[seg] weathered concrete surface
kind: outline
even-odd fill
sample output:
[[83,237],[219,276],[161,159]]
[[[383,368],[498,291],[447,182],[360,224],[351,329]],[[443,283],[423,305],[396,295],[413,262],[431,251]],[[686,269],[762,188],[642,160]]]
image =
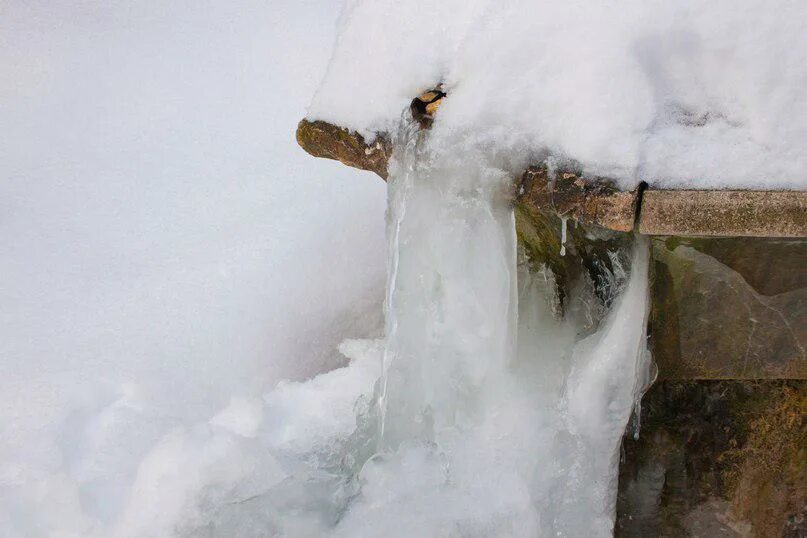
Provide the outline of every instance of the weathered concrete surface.
[[678,536],[717,537],[807,537],[807,381],[662,381],[655,384],[642,399],[640,437],[625,436],[620,469],[616,532],[619,537]]
[[807,192],[785,191],[759,191],[647,190],[643,195],[639,220],[639,233],[654,235],[746,237],[807,237]]
[[[638,215],[638,232],[649,235],[709,236],[728,237],[807,237],[807,192],[785,191],[742,191],[648,190],[627,192],[614,189],[606,178],[587,178],[571,171],[562,171],[550,179],[545,166],[539,165],[528,169],[522,177],[518,195],[522,204],[530,204],[542,210],[554,210],[557,214],[610,230],[625,232],[633,230]],[[393,149],[388,136],[382,133],[370,144],[360,134],[322,121],[303,120],[298,124],[297,139],[300,146],[313,156],[338,160],[351,167],[372,171],[386,180],[388,162]],[[413,100],[412,106],[413,116],[427,129],[445,94],[436,88]]]
[[388,161],[392,153],[392,146],[387,136],[380,135],[371,143],[366,142],[363,136],[359,134],[323,121],[311,121],[304,119],[298,123],[296,137],[298,144],[307,152],[313,156],[337,160],[351,167],[374,172],[386,181]]
[[807,379],[807,240],[749,238],[719,238],[705,239],[670,237],[652,239],[651,313],[649,323],[650,341],[661,379]]
[[[782,237],[807,237],[807,192],[779,191],[723,191],[659,190],[647,189],[641,196],[641,213],[638,218],[640,233],[651,235]],[[519,196],[542,208],[553,207],[559,214],[608,229],[625,232],[633,230],[640,193],[620,191],[610,186],[605,178],[585,178],[573,172],[561,172],[551,181],[544,165],[528,168],[523,176]],[[374,172],[386,180],[388,161],[392,152],[389,138],[381,133],[371,145],[359,134],[325,122],[304,120],[298,125],[297,140],[301,147],[314,156],[335,159],[349,166]],[[428,127],[444,95],[440,90],[432,90],[413,100],[413,112],[424,127]]]

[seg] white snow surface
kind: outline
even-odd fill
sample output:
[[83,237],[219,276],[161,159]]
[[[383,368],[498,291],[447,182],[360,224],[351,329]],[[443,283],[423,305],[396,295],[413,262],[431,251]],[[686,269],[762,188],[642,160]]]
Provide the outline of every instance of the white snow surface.
[[[328,64],[340,5],[330,0],[73,1],[10,0],[0,2],[0,269],[0,536],[11,538],[199,535],[193,520],[274,483],[283,475],[272,458],[263,458],[268,442],[261,438],[292,383],[348,363],[336,348],[345,337],[375,337],[382,333],[385,186],[376,176],[308,156],[295,144],[294,131]],[[268,406],[261,398],[284,379],[289,380]],[[319,415],[309,407],[297,416]]]
[[587,172],[612,177],[626,190],[643,180],[656,187],[805,189],[807,185],[807,101],[804,97],[807,78],[807,4],[795,0],[717,0],[713,2],[648,0],[441,0],[347,0],[340,22],[337,44],[326,76],[311,105],[308,115],[369,134],[393,131],[403,108],[419,93],[442,81],[449,96],[440,110],[435,128],[473,133],[481,141],[529,161],[549,153],[580,162]]

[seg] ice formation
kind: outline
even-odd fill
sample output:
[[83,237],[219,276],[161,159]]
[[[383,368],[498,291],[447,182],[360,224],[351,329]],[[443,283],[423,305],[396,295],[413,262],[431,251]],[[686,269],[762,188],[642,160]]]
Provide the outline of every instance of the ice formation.
[[517,251],[509,193],[512,187],[500,161],[468,148],[466,138],[433,137],[404,121],[398,135],[388,194],[389,271],[385,339],[345,341],[340,349],[352,362],[307,381],[282,383],[259,400],[237,399],[203,425],[173,432],[149,452],[138,469],[131,501],[115,529],[117,536],[169,535],[190,536],[610,536],[613,524],[619,444],[635,402],[648,380],[649,363],[645,345],[648,249],[640,240],[628,271],[615,264],[613,303],[607,313],[590,285],[581,284],[571,297],[563,320],[552,314],[552,277],[527,271]]
[[[304,382],[282,383],[260,401],[235,400],[206,424],[168,436],[143,460],[135,482],[134,499],[117,529],[119,536],[141,536],[142,525],[185,536],[265,536],[610,536],[613,525],[619,443],[637,396],[647,383],[649,363],[645,347],[648,249],[640,241],[628,272],[615,263],[615,300],[606,315],[590,286],[579,286],[562,321],[552,315],[552,279],[526,270],[517,253],[509,193],[512,186],[501,162],[469,149],[464,138],[433,137],[404,121],[398,134],[388,193],[388,285],[385,340],[344,342],[341,349],[352,363]],[[171,463],[183,460],[181,474]],[[165,494],[172,502],[167,506],[159,500]]]
[[[648,247],[639,240],[629,270],[614,262],[612,306],[607,311],[589,283],[582,282],[568,298],[565,316],[560,320],[553,311],[552,274],[528,272],[516,245],[506,159],[469,146],[466,137],[434,136],[404,121],[399,129],[388,194],[388,286],[385,339],[346,341],[339,347],[350,363],[305,381],[282,382],[262,397],[233,397],[225,408],[195,425],[177,425],[155,443],[141,443],[142,456],[134,469],[131,489],[115,492],[122,482],[96,471],[99,454],[119,452],[102,448],[126,440],[134,447],[139,439],[127,437],[125,427],[154,420],[133,387],[83,420],[84,436],[77,444],[71,472],[83,478],[74,502],[108,511],[92,513],[61,504],[52,516],[54,527],[74,529],[73,535],[126,537],[161,536],[312,536],[611,536],[613,523],[619,444],[636,399],[648,382],[649,360],[645,347]],[[87,498],[111,493],[123,501],[117,507]],[[71,514],[70,527],[57,525]]]
[[[624,282],[611,311],[594,327],[588,326],[587,312],[571,310],[564,322],[556,320],[551,313],[551,284],[517,264],[512,211],[508,202],[508,176],[497,161],[471,157],[465,138],[435,138],[403,128],[390,178],[388,217],[390,268],[384,369],[380,384],[378,448],[358,474],[359,488],[336,527],[336,535],[535,536],[610,536],[613,524],[618,446],[637,396],[646,385],[650,371],[644,336],[647,307],[647,248],[642,243],[637,247],[627,283],[625,274],[615,275],[614,282]],[[577,309],[586,310],[598,299],[586,287],[577,291]]]

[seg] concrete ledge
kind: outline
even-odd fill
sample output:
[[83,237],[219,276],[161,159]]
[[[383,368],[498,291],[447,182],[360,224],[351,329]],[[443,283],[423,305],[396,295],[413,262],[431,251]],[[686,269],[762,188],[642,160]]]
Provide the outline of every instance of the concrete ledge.
[[643,193],[639,218],[639,232],[649,235],[701,236],[724,237],[807,237],[807,192],[791,191],[737,191],[725,190],[709,191],[687,190],[649,190]]

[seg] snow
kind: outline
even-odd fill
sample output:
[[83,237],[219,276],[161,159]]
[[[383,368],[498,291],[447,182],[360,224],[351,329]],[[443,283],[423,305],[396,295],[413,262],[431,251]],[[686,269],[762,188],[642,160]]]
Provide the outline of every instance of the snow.
[[336,347],[346,337],[374,337],[381,333],[384,278],[384,185],[374,175],[308,156],[295,144],[294,130],[327,65],[340,6],[328,0],[282,1],[77,2],[61,3],[14,0],[0,5],[0,198],[0,535],[6,537],[71,536],[166,536],[191,523],[199,495],[213,484],[243,484],[208,501],[216,505],[270,484],[284,475],[262,456],[261,425],[271,416],[262,399],[281,379],[302,380],[347,363]]
[[386,0],[349,0],[340,22],[339,36],[328,72],[310,107],[309,116],[367,133],[394,131],[401,111],[419,93],[442,81],[449,96],[441,108],[434,128],[474,133],[480,140],[509,153],[537,159],[548,153],[579,161],[586,171],[611,177],[628,190],[643,180],[656,187],[805,189],[807,103],[802,94],[807,81],[807,5],[787,0],[721,0],[713,2],[644,0],[606,1],[448,0],[438,2]]
[[[512,174],[547,153],[579,160],[589,171],[613,175],[625,188],[637,184],[803,188],[805,108],[798,93],[804,74],[804,9],[798,3],[592,2],[439,2],[347,1],[335,29],[339,5],[324,0],[87,2],[61,6],[16,0],[0,7],[0,59],[7,75],[0,83],[0,254],[0,535],[14,537],[69,537],[459,535],[608,535],[613,518],[614,474],[619,437],[648,374],[643,328],[647,310],[647,250],[637,249],[630,281],[596,330],[590,322],[603,309],[587,289],[573,290],[566,320],[553,318],[550,280],[518,268],[507,186]],[[384,266],[384,184],[372,175],[310,158],[297,148],[292,133],[312,94],[308,115],[369,133],[395,130],[410,98],[439,81],[450,91],[431,133],[440,157],[393,164],[389,219],[399,230],[390,236],[387,339],[380,340]]]

